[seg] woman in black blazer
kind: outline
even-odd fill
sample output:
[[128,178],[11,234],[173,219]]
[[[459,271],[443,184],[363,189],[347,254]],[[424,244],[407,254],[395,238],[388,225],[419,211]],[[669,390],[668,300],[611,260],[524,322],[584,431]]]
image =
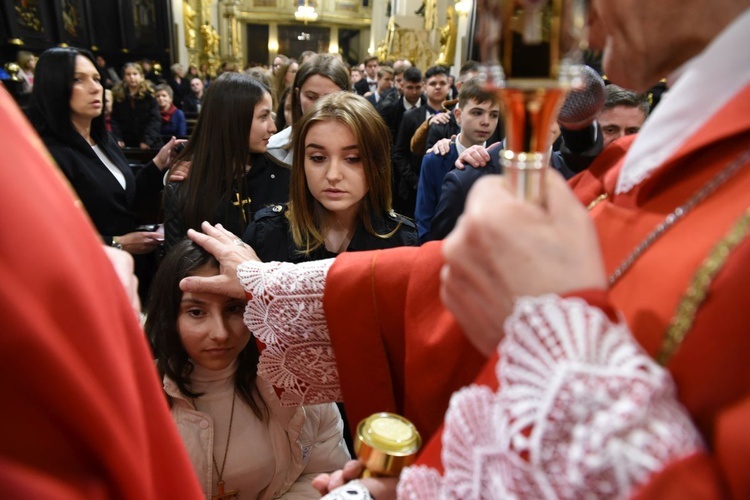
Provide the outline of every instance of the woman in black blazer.
[[73,187],[105,243],[133,254],[146,254],[152,252],[163,241],[163,235],[157,232],[136,230],[139,224],[146,222],[139,219],[138,209],[159,197],[163,187],[162,172],[169,162],[172,149],[177,142],[174,138],[160,150],[155,158],[134,175],[121,151],[110,134],[106,132],[102,111],[104,107],[103,87],[91,53],[77,48],[54,48],[45,51],[39,59],[35,84],[28,111],[29,117],[54,159]]

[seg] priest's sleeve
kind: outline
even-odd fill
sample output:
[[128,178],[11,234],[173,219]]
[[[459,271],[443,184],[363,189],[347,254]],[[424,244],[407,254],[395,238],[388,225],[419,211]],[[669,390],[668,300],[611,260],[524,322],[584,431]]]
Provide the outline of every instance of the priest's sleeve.
[[237,272],[250,298],[245,318],[247,326],[265,346],[259,365],[259,374],[269,379],[281,392],[282,405],[312,404],[343,399],[353,428],[362,418],[379,411],[393,411],[411,419],[426,439],[433,434],[441,423],[452,392],[471,382],[487,360],[466,341],[451,314],[442,306],[439,295],[439,273],[442,263],[439,242],[416,248],[410,247],[368,252],[344,253],[335,259],[295,265],[286,263],[244,263]]

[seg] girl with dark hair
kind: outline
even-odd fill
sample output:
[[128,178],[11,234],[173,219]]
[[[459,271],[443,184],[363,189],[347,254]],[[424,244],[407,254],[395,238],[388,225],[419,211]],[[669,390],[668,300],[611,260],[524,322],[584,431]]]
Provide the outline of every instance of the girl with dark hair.
[[281,131],[290,126],[292,122],[291,114],[292,86],[286,88],[280,97],[276,110],[276,115],[275,122],[277,130]]
[[267,160],[265,156],[268,140],[276,130],[272,116],[272,102],[269,89],[245,73],[224,73],[212,83],[204,98],[200,115],[186,147],[175,163],[190,163],[190,174],[185,181],[169,183],[164,200],[166,246],[170,247],[185,236],[188,228],[198,229],[203,221],[218,223],[240,236],[252,218],[253,212],[266,205],[288,201],[289,191],[289,169]]
[[[273,82],[273,87],[275,91],[275,98],[278,99],[283,94],[285,90],[293,85],[296,74],[299,68],[299,63],[293,59],[289,59],[286,63],[282,64],[278,71],[272,72]],[[278,103],[275,99],[275,104],[279,104]]]
[[145,328],[154,349],[157,365],[173,416],[207,498],[217,495],[236,493],[238,498],[317,498],[310,481],[320,472],[330,472],[342,466],[349,457],[342,438],[343,425],[333,404],[283,408],[272,385],[256,375],[259,353],[243,320],[245,301],[208,293],[182,293],[178,283],[187,276],[211,277],[218,274],[219,268],[215,259],[190,241],[184,240],[175,246],[162,262],[153,284]]
[[161,127],[161,122],[158,105],[154,97],[154,91],[150,82],[145,79],[143,69],[140,64],[131,62],[124,65],[123,70],[123,81],[119,83],[112,89],[114,98],[112,117],[113,132],[121,147],[137,147],[143,149],[160,147],[162,143],[160,131]]
[[244,240],[252,246],[262,261],[279,261],[298,262],[332,257],[344,251],[368,250],[419,245],[416,226],[408,219],[393,212],[391,206],[390,175],[390,138],[384,121],[367,100],[353,93],[335,93],[318,100],[295,125],[293,144],[296,152],[291,173],[290,200],[286,208],[278,206],[261,209],[243,236]]
[[[105,99],[99,73],[90,52],[76,48],[52,48],[42,53],[37,66],[35,84],[28,110],[29,117],[54,159],[73,187],[105,243],[127,251],[132,254],[146,254],[152,252],[164,240],[161,233],[136,230],[139,223],[155,221],[139,219],[139,213],[145,212],[160,195],[163,186],[162,171],[169,163],[172,149],[177,144],[174,138],[160,150],[158,154],[134,176],[123,154],[110,134],[106,131],[103,113]],[[150,279],[145,273],[146,262],[139,257],[136,264],[143,292]]]
[[331,93],[343,91],[351,91],[351,84],[348,70],[342,61],[329,54],[319,54],[307,60],[299,68],[294,79],[292,94],[292,126],[279,132],[272,137],[268,145],[268,151],[271,156],[291,168],[294,152],[291,136],[294,125],[301,117],[304,112],[318,99]]

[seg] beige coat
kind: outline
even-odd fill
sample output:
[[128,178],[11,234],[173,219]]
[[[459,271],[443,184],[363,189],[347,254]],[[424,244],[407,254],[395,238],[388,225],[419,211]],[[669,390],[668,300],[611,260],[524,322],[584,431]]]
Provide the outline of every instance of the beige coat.
[[[269,485],[259,498],[265,499],[282,498],[289,500],[308,498],[319,498],[319,494],[311,485],[311,481],[317,474],[338,469],[350,458],[342,435],[343,424],[335,404],[312,405],[293,408],[282,407],[271,384],[258,376],[256,384],[269,410],[270,418],[268,425],[276,462],[275,472]],[[212,461],[213,441],[213,422],[209,415],[195,410],[191,402],[182,395],[173,381],[165,376],[164,381],[164,391],[174,399],[172,415],[187,449],[199,480],[208,499],[213,495],[213,465]],[[212,424],[206,428],[200,424],[206,420]],[[199,457],[193,450],[201,450]]]

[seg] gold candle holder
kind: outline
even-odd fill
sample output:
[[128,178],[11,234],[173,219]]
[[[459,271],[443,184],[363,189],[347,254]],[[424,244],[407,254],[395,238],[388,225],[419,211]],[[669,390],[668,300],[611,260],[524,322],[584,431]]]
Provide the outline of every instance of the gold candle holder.
[[415,426],[408,419],[392,413],[383,412],[374,414],[358,423],[354,446],[359,459],[364,465],[366,469],[362,477],[375,476],[398,477],[402,469],[414,463],[422,443],[421,437]]

